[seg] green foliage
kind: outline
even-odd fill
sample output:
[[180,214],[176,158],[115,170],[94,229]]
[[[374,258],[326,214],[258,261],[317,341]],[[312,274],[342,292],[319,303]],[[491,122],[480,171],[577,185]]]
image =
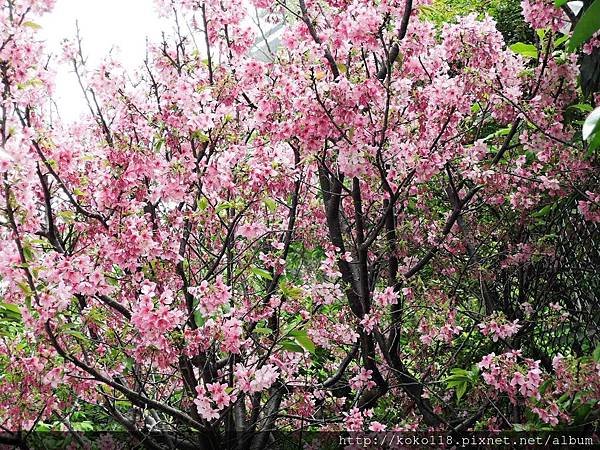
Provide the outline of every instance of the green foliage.
[[531,42],[535,40],[534,32],[528,24],[524,21],[520,4],[520,0],[510,0],[506,1],[493,1],[489,13],[497,22],[497,28],[502,34],[505,40],[508,45],[518,42]]
[[512,51],[528,58],[532,58],[537,60],[538,56],[538,52],[536,47],[532,44],[527,44],[522,42],[518,42],[511,45],[510,48]]
[[451,375],[445,379],[448,389],[455,388],[457,398],[457,402],[459,402],[469,388],[475,385],[479,377],[479,369],[476,365],[470,371],[460,368],[451,369]]
[[263,279],[272,280],[273,278],[270,272],[264,269],[256,267],[253,267],[249,270],[256,276]]
[[582,131],[582,135],[584,140],[588,141],[589,147],[589,151],[593,152],[600,147],[600,107],[593,110],[587,117],[583,125]]
[[594,362],[599,363],[600,361],[600,345],[598,345],[594,351],[592,355],[592,358]]
[[19,309],[16,305],[8,303],[0,303],[0,320],[2,321],[15,322],[19,322],[21,319],[21,313]]
[[290,335],[294,337],[295,340],[302,348],[310,353],[314,353],[316,349],[316,346],[308,336],[306,330],[295,330],[291,332],[290,331]]
[[441,27],[444,23],[454,21],[457,17],[475,13],[481,18],[486,14],[491,16],[497,23],[497,27],[504,37],[505,40],[508,45],[518,42],[531,42],[535,40],[535,35],[533,31],[524,20],[521,13],[520,0],[509,0],[505,1],[497,0],[434,0],[433,4],[425,9],[424,15]]
[[304,351],[303,347],[290,340],[285,340],[281,342],[281,346],[284,350],[292,352],[303,353]]
[[600,28],[600,0],[595,0],[586,10],[577,23],[569,43],[569,49],[572,51],[576,49],[593,36]]

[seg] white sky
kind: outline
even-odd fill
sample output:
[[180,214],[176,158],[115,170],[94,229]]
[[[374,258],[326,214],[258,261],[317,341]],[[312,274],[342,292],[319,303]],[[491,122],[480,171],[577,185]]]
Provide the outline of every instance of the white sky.
[[[76,21],[78,21],[84,53],[92,67],[96,64],[114,48],[119,50],[119,59],[127,70],[131,71],[142,63],[145,56],[146,38],[157,41],[160,37],[162,32],[170,29],[169,22],[159,18],[152,0],[57,0],[53,11],[38,20],[41,26],[40,35],[47,43],[47,50],[60,57],[61,43],[65,38],[74,38],[76,34]],[[68,67],[61,67],[57,75],[55,99],[62,118],[68,121],[75,120],[86,108],[76,77]]]
[[[65,65],[57,66],[61,53],[61,43],[65,38],[74,39],[76,35],[76,22],[78,22],[84,55],[90,67],[95,67],[111,50],[118,51],[116,58],[130,73],[142,64],[146,53],[146,40],[159,41],[163,31],[170,32],[173,28],[172,20],[159,17],[153,0],[57,0],[53,11],[38,20],[42,28],[39,36],[46,41],[47,51],[55,55],[53,67],[58,69],[54,99],[57,105],[62,119],[68,122],[74,121],[83,113],[88,110],[72,68]],[[263,29],[266,33],[273,27],[261,20]],[[273,39],[281,34],[281,29],[268,38]],[[250,25],[255,21],[252,15],[247,18]]]

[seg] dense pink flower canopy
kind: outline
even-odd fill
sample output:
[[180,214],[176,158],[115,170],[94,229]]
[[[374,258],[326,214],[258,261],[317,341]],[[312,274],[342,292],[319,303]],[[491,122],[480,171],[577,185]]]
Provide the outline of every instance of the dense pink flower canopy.
[[[423,16],[427,1],[367,0],[220,0],[158,0],[160,12],[177,20],[177,33],[148,45],[148,56],[132,77],[110,56],[97,68],[85,65],[85,42],[66,42],[61,61],[48,59],[34,20],[52,8],[53,0],[5,0],[0,11],[0,176],[0,289],[2,308],[14,315],[0,342],[0,421],[5,431],[18,432],[75,412],[93,411],[139,438],[152,418],[167,430],[196,430],[212,446],[234,429],[250,449],[265,443],[261,430],[310,428],[326,430],[508,429],[517,421],[554,425],[574,423],[576,416],[561,398],[577,395],[578,403],[596,405],[600,395],[600,367],[597,360],[547,344],[539,326],[569,324],[573,307],[538,270],[560,264],[556,233],[541,228],[541,221],[562,202],[574,200],[568,211],[589,228],[600,222],[597,164],[581,142],[579,125],[568,118],[579,101],[577,56],[564,51],[560,31],[569,18],[549,0],[523,1],[524,18],[543,33],[534,59],[509,49],[491,17],[470,15],[440,28]],[[63,63],[75,68],[90,113],[72,126],[60,122],[48,101],[53,89],[53,66]],[[284,24],[280,47],[268,49],[269,58],[257,58],[255,48],[260,35],[249,20],[260,7],[264,20]]]

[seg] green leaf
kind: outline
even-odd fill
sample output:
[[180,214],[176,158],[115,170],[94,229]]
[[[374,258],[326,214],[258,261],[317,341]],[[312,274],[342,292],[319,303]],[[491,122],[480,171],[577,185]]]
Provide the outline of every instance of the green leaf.
[[480,370],[478,366],[477,365],[473,365],[471,370],[469,372],[469,376],[472,383],[476,383],[479,378],[480,374]]
[[27,297],[30,297],[32,294],[30,286],[25,282],[18,282],[17,284],[19,287]]
[[51,427],[49,424],[41,422],[39,422],[35,428],[35,431],[42,432],[47,432],[51,431]]
[[546,35],[546,29],[542,29],[537,29],[535,30],[538,37],[540,41],[544,41],[544,39]]
[[561,46],[564,42],[568,41],[569,37],[569,35],[564,35],[557,39],[556,39],[554,43],[554,47],[557,48]]
[[134,366],[134,362],[133,358],[127,357],[124,362],[126,369],[131,370]]
[[205,197],[201,197],[203,198],[198,199],[197,204],[198,209],[201,211],[206,210],[206,209],[208,206],[208,199]]
[[124,273],[122,269],[117,265],[113,264],[113,269],[118,278],[119,278],[123,277]]
[[265,205],[270,212],[272,212],[276,211],[277,207],[277,205],[276,201],[269,197],[266,197],[263,201]]
[[554,4],[556,7],[560,7],[566,4],[567,4],[568,0],[554,0]]
[[469,373],[467,370],[460,368],[454,368],[450,370],[453,375],[450,377],[448,378],[455,377],[463,377],[467,378],[469,377]]
[[468,378],[464,377],[449,377],[445,380],[447,384],[448,389],[449,388],[455,387],[457,386],[468,381]]
[[460,402],[461,399],[465,393],[467,389],[468,385],[466,382],[463,382],[456,388],[457,400],[458,401]]
[[17,323],[21,321],[22,315],[17,305],[12,304],[8,303],[0,303],[0,320],[3,324],[12,323]]
[[24,243],[23,246],[23,253],[25,257],[26,261],[33,259],[34,254],[31,246],[30,243]]
[[0,310],[4,310],[8,311],[13,314],[15,314],[19,317],[21,317],[21,313],[19,308],[17,305],[9,303],[0,303]]
[[254,332],[261,334],[268,334],[266,335],[272,334],[273,330],[271,328],[265,327],[256,327],[254,330]]
[[464,369],[460,368],[455,368],[451,369],[451,375],[447,377],[444,381],[446,382],[448,388],[455,388],[457,397],[457,401],[459,402],[466,392],[470,385],[475,385],[478,379],[479,375],[479,370],[476,365],[472,370],[468,371]]
[[270,272],[267,271],[267,270],[256,267],[251,267],[251,271],[254,275],[268,280],[272,280],[273,278]]
[[82,432],[89,431],[93,431],[94,429],[94,424],[90,421],[85,420],[87,421],[77,422],[72,422],[71,425],[73,429],[73,430],[78,431],[84,431]]
[[42,28],[41,25],[31,21],[25,21],[27,22],[23,22],[23,26],[24,26],[37,30]]
[[204,317],[200,311],[195,311],[194,314],[194,318],[195,322],[198,327],[202,327],[203,326],[205,322],[205,318]]
[[551,384],[552,384],[552,380],[550,379],[548,379],[540,386],[539,391],[541,395],[543,395]]
[[71,336],[76,337],[76,338],[85,340],[88,338],[81,332],[71,328],[68,328],[64,330],[64,333]]
[[570,394],[568,393],[564,393],[558,400],[557,402],[561,405],[570,400]]
[[588,152],[591,156],[600,146],[600,106],[591,112],[587,117],[584,122],[582,126],[582,136],[584,140],[588,141]]
[[596,362],[600,362],[600,345],[598,345],[594,351],[592,355],[593,360]]
[[199,130],[197,130],[192,133],[192,137],[196,139],[201,142],[207,142],[209,141],[209,137],[206,134]]
[[283,295],[287,297],[292,299],[296,299],[300,298],[303,292],[301,288],[295,286],[288,282],[283,281],[279,283],[279,287]]
[[537,159],[537,156],[535,152],[529,150],[525,152],[526,162],[527,165],[529,165]]
[[569,42],[568,49],[573,52],[576,49],[589,39],[594,33],[600,29],[600,0],[595,0],[585,11],[577,23]]
[[57,215],[61,218],[65,220],[67,222],[72,222],[75,218],[75,214],[73,211],[67,210],[63,210],[65,211],[59,211]]
[[506,127],[498,130],[490,134],[483,139],[484,142],[489,140],[495,138],[506,136],[510,133],[511,127]]
[[48,159],[47,162],[49,166],[56,170],[58,166],[56,161],[53,159]]
[[592,111],[593,111],[593,107],[590,104],[586,103],[579,103],[577,104],[571,105],[567,108],[570,109],[575,109],[579,111],[588,113]]
[[303,348],[310,353],[315,353],[316,347],[312,340],[308,336],[306,330],[295,330],[291,332],[290,331],[290,335],[294,337],[296,342]]
[[156,151],[160,151],[165,142],[165,140],[163,137],[159,137],[161,138],[156,139],[154,146],[154,147]]
[[546,216],[551,212],[553,208],[553,204],[552,204],[544,206],[542,209],[541,209],[537,211],[532,214],[532,217],[538,218]]
[[588,146],[588,151],[590,155],[594,153],[596,150],[600,148],[600,131],[596,131],[590,138]]
[[579,424],[585,421],[592,410],[592,407],[595,405],[588,403],[584,403],[586,404],[579,404],[574,411],[574,423]]
[[217,204],[216,211],[217,214],[224,210],[229,209],[234,207],[233,202],[227,201]]
[[589,140],[591,136],[595,133],[600,130],[600,106],[591,112],[587,117],[584,122],[582,130],[582,135],[584,140]]
[[537,49],[534,45],[521,42],[518,42],[510,46],[510,49],[514,52],[523,56],[536,59],[538,58],[538,54]]
[[293,352],[303,353],[304,351],[303,347],[289,340],[285,340],[281,342],[281,344],[282,348],[288,351]]

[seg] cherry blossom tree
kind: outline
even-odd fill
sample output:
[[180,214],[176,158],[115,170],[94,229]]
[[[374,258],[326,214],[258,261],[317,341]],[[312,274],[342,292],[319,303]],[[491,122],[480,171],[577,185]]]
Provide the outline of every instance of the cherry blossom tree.
[[[597,420],[600,382],[597,321],[598,290],[581,291],[567,279],[565,241],[579,260],[598,261],[598,224],[600,220],[597,155],[581,140],[581,120],[598,98],[585,102],[579,93],[577,56],[564,48],[573,17],[547,0],[524,0],[523,17],[537,30],[538,42],[506,45],[492,18],[470,15],[438,28],[420,14],[428,5],[422,0],[221,0],[159,0],[156,5],[175,22],[175,32],[148,46],[148,55],[132,77],[110,56],[98,67],[86,66],[84,41],[65,42],[61,62],[47,57],[34,19],[52,8],[53,0],[4,0],[0,16],[1,141],[0,264],[3,322],[0,350],[0,419],[7,439],[18,443],[26,432],[54,424],[71,431],[82,415],[100,430],[122,430],[151,448],[265,448],[276,431],[321,430],[339,431],[517,429],[578,424]],[[68,63],[76,73],[90,113],[74,124],[64,124],[52,106],[53,66]],[[259,61],[252,50],[262,33],[251,25],[255,7],[265,11],[266,20],[285,24],[280,46]],[[594,265],[572,271],[580,282],[598,287]],[[592,317],[592,329],[579,336],[580,317]],[[578,225],[564,225],[564,210]]]

